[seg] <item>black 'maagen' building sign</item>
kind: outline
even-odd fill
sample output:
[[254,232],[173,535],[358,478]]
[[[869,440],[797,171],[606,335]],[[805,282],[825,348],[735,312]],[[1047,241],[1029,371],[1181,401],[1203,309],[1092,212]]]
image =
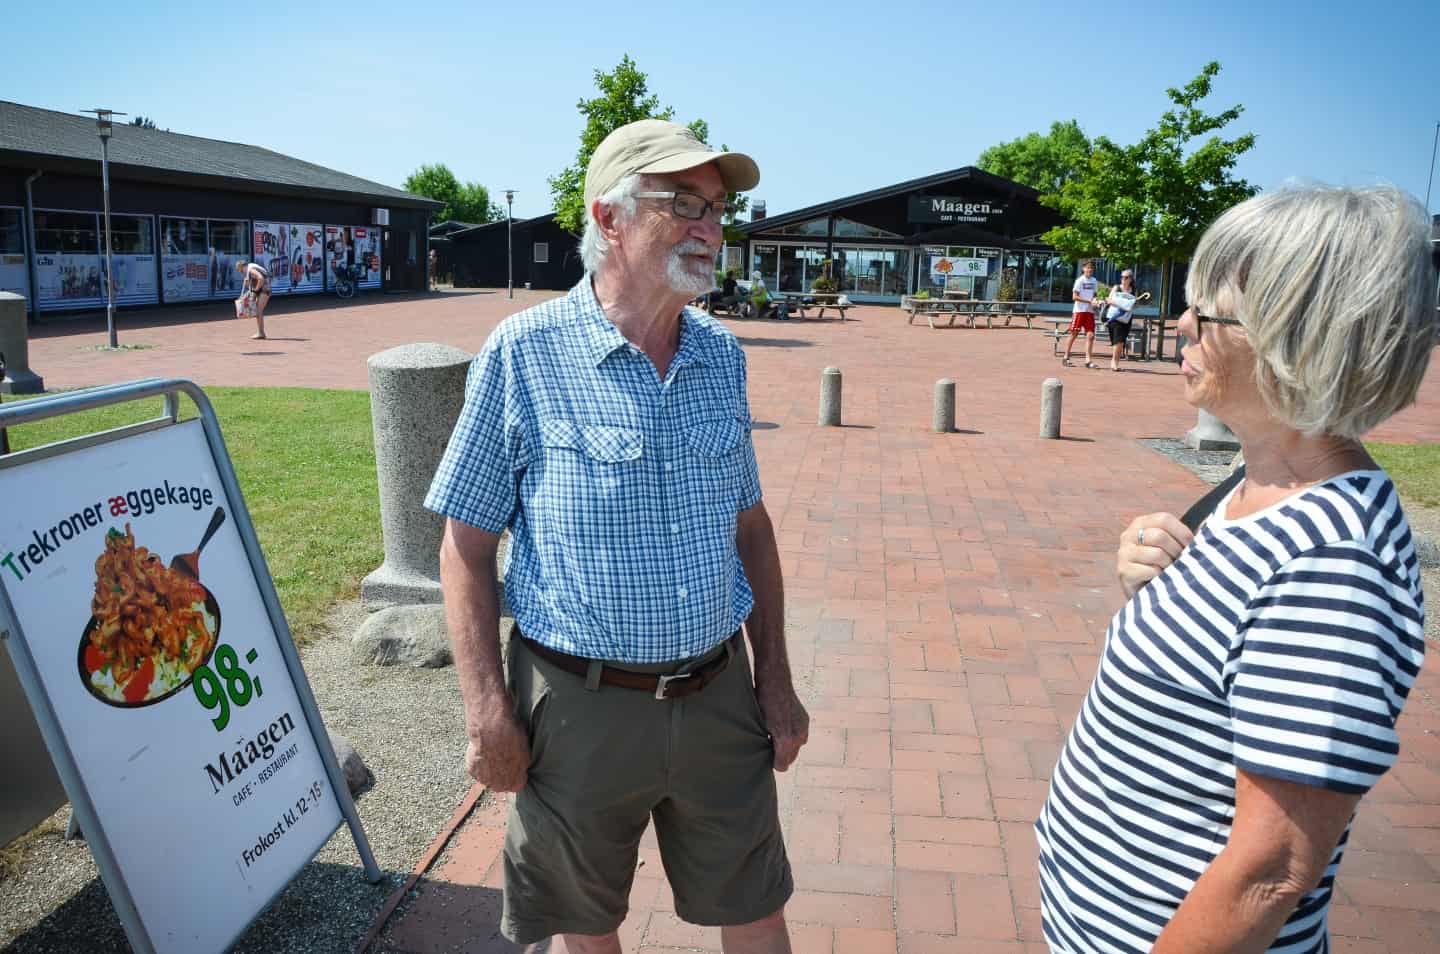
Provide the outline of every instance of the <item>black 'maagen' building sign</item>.
[[1006,209],[1001,205],[987,201],[973,201],[958,197],[913,195],[909,197],[908,220],[912,223],[968,223],[987,224],[1003,215]]

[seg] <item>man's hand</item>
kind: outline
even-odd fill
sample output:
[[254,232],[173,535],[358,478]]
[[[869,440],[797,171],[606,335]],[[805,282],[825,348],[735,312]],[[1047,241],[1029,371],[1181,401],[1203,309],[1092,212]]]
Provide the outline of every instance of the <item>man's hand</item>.
[[771,687],[757,686],[757,697],[765,726],[771,737],[774,751],[774,767],[776,771],[785,772],[796,759],[801,748],[808,740],[809,716],[791,685]]
[[504,792],[519,792],[526,784],[531,755],[526,733],[507,709],[496,707],[497,711],[484,714],[468,731],[469,741],[466,756],[467,771],[470,776],[493,791]]

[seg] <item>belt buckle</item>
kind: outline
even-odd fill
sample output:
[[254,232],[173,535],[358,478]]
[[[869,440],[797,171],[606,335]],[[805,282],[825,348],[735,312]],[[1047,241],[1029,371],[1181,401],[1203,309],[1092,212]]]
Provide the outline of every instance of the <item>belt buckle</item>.
[[666,689],[669,683],[683,679],[689,679],[694,673],[679,673],[681,674],[661,675],[657,676],[657,685],[654,699],[661,701],[667,700]]

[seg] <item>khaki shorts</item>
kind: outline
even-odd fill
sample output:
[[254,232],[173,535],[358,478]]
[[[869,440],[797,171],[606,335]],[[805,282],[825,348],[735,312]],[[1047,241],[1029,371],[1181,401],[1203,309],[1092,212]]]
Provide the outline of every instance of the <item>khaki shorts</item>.
[[530,734],[532,758],[527,785],[512,801],[504,850],[505,885],[502,933],[514,942],[527,945],[557,934],[603,935],[617,930],[625,918],[642,835],[653,817],[663,865],[674,892],[675,910],[683,920],[700,925],[738,925],[756,921],[779,910],[792,894],[793,882],[779,824],[772,750],[756,699],[742,636],[729,640],[735,654],[726,669],[699,694],[662,701],[644,691],[606,685],[588,691],[585,680],[536,657],[519,639],[512,640],[507,672],[520,717]]

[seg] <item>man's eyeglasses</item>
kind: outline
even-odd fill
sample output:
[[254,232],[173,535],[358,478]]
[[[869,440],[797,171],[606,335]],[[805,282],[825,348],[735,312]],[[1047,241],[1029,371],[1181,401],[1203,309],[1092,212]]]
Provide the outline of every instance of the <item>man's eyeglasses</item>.
[[634,193],[635,198],[671,199],[674,214],[685,219],[698,220],[710,215],[717,222],[726,217],[733,216],[737,210],[736,204],[722,200],[708,200],[697,194],[681,191],[656,191]]

